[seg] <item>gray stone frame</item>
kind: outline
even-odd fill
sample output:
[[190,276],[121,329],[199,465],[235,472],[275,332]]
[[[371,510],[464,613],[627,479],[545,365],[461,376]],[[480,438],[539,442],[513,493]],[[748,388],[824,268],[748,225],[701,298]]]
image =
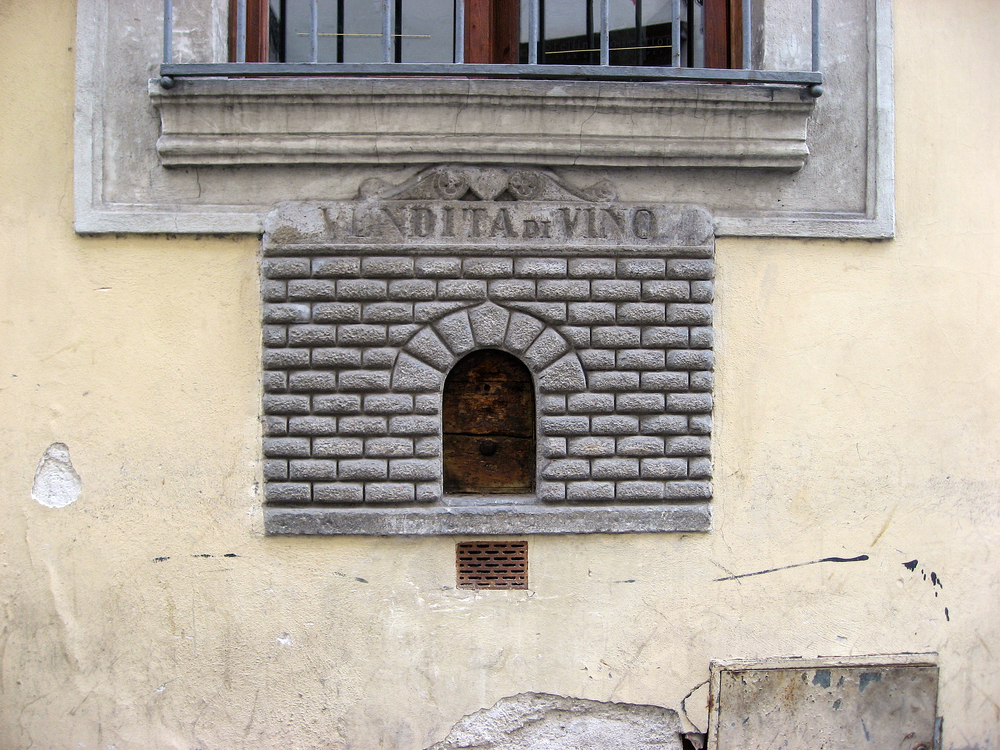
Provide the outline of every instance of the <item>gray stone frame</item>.
[[[396,534],[702,531],[709,529],[714,224],[708,213],[694,206],[619,202],[608,183],[575,190],[545,171],[440,166],[397,188],[369,182],[357,201],[323,204],[287,204],[269,216],[262,266],[264,308],[265,524],[269,534]],[[509,352],[529,367],[536,387],[537,491],[533,496],[448,496],[442,493],[441,391],[451,366],[471,351],[490,348]]]
[[[355,104],[357,116],[341,134],[347,151],[334,166],[320,149],[310,157],[308,137],[276,138],[256,157],[244,148],[246,133],[216,121],[221,141],[202,144],[187,166],[164,166],[156,147],[162,122],[147,83],[158,75],[161,6],[138,0],[80,0],[78,4],[75,169],[76,230],[82,233],[125,232],[259,233],[270,207],[283,200],[347,199],[371,173],[397,181],[438,160],[480,162],[475,135],[447,141],[447,157],[396,142],[377,125],[383,114],[418,123],[428,103],[485,127],[494,115],[524,101],[550,102],[514,114],[515,124],[555,118],[546,131],[560,135],[550,142],[529,125],[524,133],[508,133],[481,158],[509,163],[560,165],[564,178],[587,181],[586,164],[608,169],[631,199],[690,201],[706,206],[716,218],[718,236],[891,237],[894,231],[891,3],[886,0],[826,0],[822,3],[825,94],[815,105],[803,143],[797,114],[781,115],[786,88],[719,86],[724,111],[704,111],[707,101],[691,103],[692,86],[683,84],[594,84],[600,117],[580,118],[579,101],[557,82],[518,82],[518,97],[483,80],[484,96],[463,97],[447,90],[422,99],[420,81],[405,82],[400,96],[375,84]],[[247,124],[280,106],[279,95],[248,82],[219,99],[218,82],[204,81],[192,87],[178,86],[162,146],[169,161],[186,148],[183,132],[184,98],[194,91],[195,108],[219,108]],[[808,4],[789,0],[755,0],[756,65],[766,70],[803,68],[804,38],[794,10]],[[177,62],[224,60],[225,7],[223,1],[177,3],[181,17],[175,31]],[[282,83],[321,109],[330,97],[341,103],[357,85],[347,82],[330,92],[330,82],[310,79]],[[671,128],[689,115],[702,118],[712,139],[685,157],[685,133]],[[573,159],[565,132],[595,143]],[[633,113],[616,116],[607,95],[628,99]],[[396,153],[390,166],[377,160],[377,148]],[[804,167],[792,174],[785,172],[803,159],[803,144],[809,148]],[[511,142],[514,156],[505,158],[502,145]],[[206,165],[218,156],[229,165]],[[629,151],[632,135],[641,153]],[[718,159],[713,159],[712,143],[719,144]],[[337,149],[335,136],[323,149]],[[261,164],[265,156],[284,163]]]

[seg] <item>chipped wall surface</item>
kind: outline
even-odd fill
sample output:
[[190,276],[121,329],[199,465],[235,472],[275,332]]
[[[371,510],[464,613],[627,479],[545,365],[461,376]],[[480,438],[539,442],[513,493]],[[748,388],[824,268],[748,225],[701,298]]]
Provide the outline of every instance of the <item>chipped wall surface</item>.
[[72,465],[68,447],[62,443],[54,443],[44,451],[37,467],[32,485],[31,497],[44,506],[51,508],[63,508],[76,500],[81,492],[82,486],[81,478]]
[[[79,236],[72,231],[73,3],[29,2],[0,4],[0,411],[5,417],[0,478],[0,748],[423,748],[445,740],[455,722],[506,697],[528,692],[674,709],[708,676],[711,659],[937,651],[944,748],[996,748],[1000,742],[1000,574],[998,568],[1000,461],[1000,296],[1000,200],[996,42],[1000,7],[988,0],[952,4],[898,3],[895,18],[898,236],[890,243],[720,239],[716,247],[713,531],[693,534],[531,536],[528,591],[455,590],[455,537],[285,537],[264,535],[261,488],[259,243],[253,239]],[[75,501],[59,509],[31,499],[39,459],[54,442],[66,444],[83,487]],[[685,704],[694,730],[708,722],[698,691]],[[927,64],[932,47],[944,59],[962,59],[964,75]]]

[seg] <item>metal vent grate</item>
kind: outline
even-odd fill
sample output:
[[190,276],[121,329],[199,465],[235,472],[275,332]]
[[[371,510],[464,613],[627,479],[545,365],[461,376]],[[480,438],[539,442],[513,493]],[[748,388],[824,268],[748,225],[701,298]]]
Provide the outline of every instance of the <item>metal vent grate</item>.
[[463,589],[527,589],[527,541],[477,541],[458,543],[456,547],[457,579],[457,587]]

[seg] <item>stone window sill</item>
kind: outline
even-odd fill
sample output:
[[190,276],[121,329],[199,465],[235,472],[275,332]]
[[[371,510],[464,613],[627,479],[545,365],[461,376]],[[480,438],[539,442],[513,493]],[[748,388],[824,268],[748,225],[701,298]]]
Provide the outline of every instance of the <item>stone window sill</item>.
[[815,101],[799,86],[462,79],[360,79],[356,78],[240,79],[207,78],[179,80],[167,91],[151,80],[148,93],[161,116],[161,132],[156,146],[162,164],[168,167],[270,165],[476,163],[544,163],[548,165],[731,168],[797,171],[808,159],[807,122]]
[[709,502],[647,506],[633,506],[569,507],[556,507],[540,505],[488,505],[460,507],[378,507],[364,508],[284,507],[264,506],[265,528],[269,534],[307,535],[409,535],[474,534],[478,535],[556,533],[705,532],[711,528],[711,512]]

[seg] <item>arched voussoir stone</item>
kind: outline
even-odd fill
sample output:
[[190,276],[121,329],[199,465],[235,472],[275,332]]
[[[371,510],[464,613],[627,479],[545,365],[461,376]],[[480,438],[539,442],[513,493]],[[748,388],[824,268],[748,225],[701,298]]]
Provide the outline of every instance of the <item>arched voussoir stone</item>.
[[546,324],[536,318],[520,312],[515,312],[511,315],[504,341],[504,349],[519,356],[523,354],[545,328]]
[[394,391],[404,393],[440,392],[444,382],[444,373],[436,368],[417,359],[405,352],[401,352],[397,358],[391,380],[391,386]]
[[404,348],[405,351],[441,371],[447,371],[456,361],[455,355],[449,349],[434,330],[429,326],[425,326],[411,338]]
[[503,346],[504,340],[510,318],[510,311],[493,303],[488,302],[469,310],[469,318],[473,335],[477,348],[494,348]]
[[575,352],[569,352],[541,372],[538,377],[538,388],[542,393],[577,392],[586,391],[587,386],[583,368],[578,356]]
[[570,348],[563,336],[551,328],[545,328],[524,354],[523,359],[533,372],[539,372],[554,362]]
[[465,309],[444,317],[433,325],[450,350],[457,356],[461,356],[476,348],[468,313]]

